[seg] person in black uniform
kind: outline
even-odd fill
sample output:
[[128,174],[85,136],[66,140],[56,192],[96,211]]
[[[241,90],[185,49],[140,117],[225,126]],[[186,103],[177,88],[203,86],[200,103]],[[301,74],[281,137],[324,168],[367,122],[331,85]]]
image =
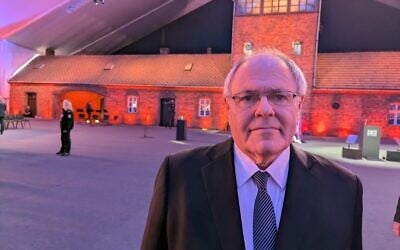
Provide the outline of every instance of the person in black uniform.
[[74,125],[73,113],[72,104],[69,100],[65,99],[63,102],[62,109],[62,114],[60,123],[61,133],[61,149],[55,154],[63,156],[70,156],[71,144],[70,131],[73,129]]
[[393,222],[393,231],[395,235],[400,237],[400,196],[397,204],[397,207]]

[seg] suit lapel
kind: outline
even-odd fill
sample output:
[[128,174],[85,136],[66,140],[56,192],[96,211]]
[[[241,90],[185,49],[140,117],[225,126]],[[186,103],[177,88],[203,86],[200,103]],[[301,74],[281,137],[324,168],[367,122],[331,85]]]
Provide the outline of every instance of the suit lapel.
[[313,158],[309,157],[302,151],[297,150],[291,145],[291,154],[289,168],[284,204],[277,239],[277,249],[294,249],[302,245],[300,241],[305,240],[302,235],[307,231],[309,231],[312,224],[313,215],[318,212],[316,209],[316,204],[319,199],[320,191],[318,187],[319,180],[312,174],[311,169],[314,164]]
[[233,143],[231,139],[225,142],[216,146],[208,155],[212,158],[212,162],[202,168],[202,175],[216,227],[222,248],[227,250],[244,249],[244,244],[239,206],[237,194],[237,188],[232,153]]

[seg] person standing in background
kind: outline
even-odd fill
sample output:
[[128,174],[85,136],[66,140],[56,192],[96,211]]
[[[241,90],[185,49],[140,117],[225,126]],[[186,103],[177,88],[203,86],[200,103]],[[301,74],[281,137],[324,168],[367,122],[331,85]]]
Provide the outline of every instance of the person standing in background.
[[74,126],[73,111],[72,104],[69,100],[65,99],[63,102],[62,107],[62,114],[60,123],[61,133],[61,149],[55,154],[63,156],[70,156],[71,144],[70,131],[72,130]]
[[91,115],[93,110],[90,102],[89,101],[86,105],[86,112],[88,116],[87,121],[88,119],[90,123],[91,121]]
[[1,96],[0,99],[0,134],[2,135],[4,131],[5,127],[4,120],[6,113],[7,106],[6,106],[5,102]]
[[393,226],[393,232],[395,235],[400,237],[400,198],[399,196],[399,200],[398,200],[396,212],[394,217]]

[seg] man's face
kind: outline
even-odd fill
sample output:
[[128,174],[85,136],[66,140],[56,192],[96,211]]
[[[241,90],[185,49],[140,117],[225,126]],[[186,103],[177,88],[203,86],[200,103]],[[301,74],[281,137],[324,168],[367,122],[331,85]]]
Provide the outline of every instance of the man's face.
[[[237,101],[227,98],[228,118],[233,138],[238,147],[258,164],[263,163],[269,164],[291,143],[295,130],[302,101],[302,97],[294,97],[293,101],[288,104],[283,106],[274,104],[267,99],[263,94],[261,99],[252,105],[241,105]],[[297,93],[298,89],[294,78],[285,63],[274,57],[258,56],[247,61],[238,68],[232,79],[230,90],[230,95],[233,96],[251,91],[258,93],[270,93],[277,90]]]

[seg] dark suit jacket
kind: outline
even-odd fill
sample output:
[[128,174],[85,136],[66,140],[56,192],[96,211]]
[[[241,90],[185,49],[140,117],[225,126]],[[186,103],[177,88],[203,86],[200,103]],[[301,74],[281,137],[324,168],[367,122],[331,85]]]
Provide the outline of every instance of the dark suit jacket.
[[[142,243],[142,250],[168,249],[179,250],[212,250],[217,249],[234,250],[244,249],[244,243],[238,199],[233,157],[233,141],[230,139],[214,146],[199,148],[166,157],[161,167],[157,177]],[[286,250],[301,249],[313,250],[320,249],[329,250],[362,249],[361,236],[362,206],[362,186],[358,177],[329,161],[321,157],[302,151],[291,146],[290,164],[284,204],[277,239],[277,248]]]
[[399,222],[400,224],[400,198],[399,196],[399,200],[398,200],[396,212],[394,217],[394,221]]

